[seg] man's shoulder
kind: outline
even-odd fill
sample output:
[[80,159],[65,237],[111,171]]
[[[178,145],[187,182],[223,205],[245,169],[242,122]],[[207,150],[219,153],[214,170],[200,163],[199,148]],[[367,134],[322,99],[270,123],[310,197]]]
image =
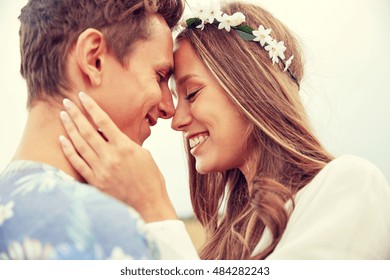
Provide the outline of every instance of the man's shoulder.
[[[78,200],[83,198],[83,196],[88,197],[92,195],[99,195],[99,193],[90,186],[80,183],[70,176],[60,170],[49,165],[37,162],[27,161],[17,161],[15,162],[11,162],[1,174],[0,177],[0,196],[4,202],[4,200],[13,199],[24,200],[24,198],[28,199],[43,200],[48,199],[53,202],[60,200],[63,202],[67,200]],[[36,206],[47,206],[47,203],[46,203]]]
[[3,233],[0,243],[0,251],[8,250],[7,248],[16,242],[19,244],[39,242],[43,244],[50,244],[55,250],[58,258],[84,258],[88,259],[118,257],[149,258],[153,256],[150,250],[154,245],[149,243],[145,236],[144,224],[138,213],[124,204],[88,185],[80,183],[61,171],[50,166],[27,162],[17,162],[8,166],[0,176],[0,223]]
[[76,207],[84,211],[88,211],[90,214],[104,210],[105,213],[123,211],[127,212],[137,220],[140,215],[123,203],[102,192],[93,186],[79,182],[64,172],[46,164],[24,161],[20,161],[11,163],[0,176],[0,204],[11,201],[17,201],[21,203],[32,212],[43,211],[50,209],[50,213],[53,215],[58,212],[62,212],[69,207]]
[[44,198],[49,197],[52,199],[59,198],[77,200],[87,200],[93,197],[100,197],[100,199],[106,199],[111,200],[111,198],[94,187],[80,182],[75,179],[64,172],[52,166],[43,163],[28,161],[17,161],[15,162],[11,162],[0,175],[0,195],[4,197],[37,196]]

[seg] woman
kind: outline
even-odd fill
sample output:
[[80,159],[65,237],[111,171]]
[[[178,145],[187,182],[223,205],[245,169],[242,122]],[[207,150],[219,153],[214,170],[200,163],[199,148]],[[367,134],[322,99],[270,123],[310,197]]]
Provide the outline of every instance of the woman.
[[[199,10],[198,14],[186,22],[186,27],[177,38],[177,48],[175,52],[175,90],[178,102],[171,127],[184,133],[188,156],[192,205],[197,217],[206,230],[208,238],[200,253],[201,259],[385,259],[390,257],[390,188],[382,173],[368,161],[352,156],[343,156],[335,159],[319,142],[311,129],[299,97],[299,85],[303,75],[302,60],[297,42],[287,27],[262,8],[250,4],[232,3],[223,7],[223,14],[217,4]],[[110,182],[99,182],[93,177],[91,168],[85,167],[85,179],[98,186],[111,187]],[[112,168],[107,168],[114,179],[125,186],[127,180]],[[116,153],[122,160],[120,170],[127,170],[126,159],[129,155]],[[82,163],[82,158],[76,156],[73,150],[69,149],[64,153]],[[77,139],[77,132],[73,129],[68,132],[72,139]],[[96,105],[89,98],[88,105],[96,111]],[[109,140],[105,149],[115,150]],[[102,112],[95,114],[91,118],[101,118]],[[80,118],[79,113],[72,112],[74,117]],[[85,139],[89,144],[94,140]],[[82,145],[75,143],[79,150]]]

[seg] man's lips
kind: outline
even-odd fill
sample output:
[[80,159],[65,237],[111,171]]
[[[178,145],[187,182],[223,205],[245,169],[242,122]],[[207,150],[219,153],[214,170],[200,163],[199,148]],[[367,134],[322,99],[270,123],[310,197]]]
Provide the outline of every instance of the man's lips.
[[152,126],[156,125],[157,123],[157,118],[153,117],[151,114],[147,114],[145,118],[149,125]]

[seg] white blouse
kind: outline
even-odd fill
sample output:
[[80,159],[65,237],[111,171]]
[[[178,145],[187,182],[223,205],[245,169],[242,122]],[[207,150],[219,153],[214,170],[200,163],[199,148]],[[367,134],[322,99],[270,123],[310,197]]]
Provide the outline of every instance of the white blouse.
[[[355,156],[346,155],[338,158],[326,165],[310,183],[297,193],[295,200],[295,208],[291,214],[285,231],[279,243],[267,259],[390,259],[390,186],[381,171],[369,161]],[[160,248],[162,259],[199,259],[194,247],[182,221],[174,220],[147,224],[148,232],[155,237]],[[271,242],[271,233],[266,229],[259,243],[254,250],[253,255],[263,250]]]

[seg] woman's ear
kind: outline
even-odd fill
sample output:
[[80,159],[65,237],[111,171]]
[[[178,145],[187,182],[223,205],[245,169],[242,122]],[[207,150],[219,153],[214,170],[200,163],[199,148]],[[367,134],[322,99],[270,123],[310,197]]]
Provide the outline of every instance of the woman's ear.
[[102,76],[102,70],[104,66],[105,59],[107,52],[107,46],[103,34],[99,31],[92,28],[88,28],[80,34],[77,40],[75,49],[76,53],[76,59],[80,69],[88,79],[92,86],[98,86],[101,84]]

